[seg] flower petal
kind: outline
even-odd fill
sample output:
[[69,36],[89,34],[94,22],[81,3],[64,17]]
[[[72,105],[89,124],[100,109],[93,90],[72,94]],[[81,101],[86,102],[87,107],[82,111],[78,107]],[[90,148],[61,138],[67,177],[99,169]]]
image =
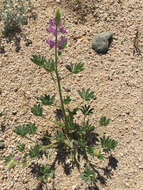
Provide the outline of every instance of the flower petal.
[[46,43],[51,47],[49,48],[53,48],[55,45],[55,43],[53,39],[49,39],[51,40],[46,40]]
[[50,26],[54,26],[54,21],[51,17],[49,20],[49,22]]
[[59,30],[59,32],[62,32],[60,33],[65,34],[67,32],[63,26],[61,26]]

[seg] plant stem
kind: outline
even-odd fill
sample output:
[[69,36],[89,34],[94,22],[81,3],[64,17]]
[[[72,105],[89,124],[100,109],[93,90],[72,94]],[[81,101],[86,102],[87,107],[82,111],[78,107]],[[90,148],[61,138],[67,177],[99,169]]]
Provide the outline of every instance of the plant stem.
[[[55,66],[56,79],[57,77],[58,90],[60,98],[62,112],[64,116],[65,128],[67,125],[67,119],[66,115],[63,101],[62,92],[60,81],[60,79],[57,66],[58,60],[58,58],[57,45],[55,45],[55,64],[56,68]],[[58,35],[56,35],[55,43],[57,44],[58,39],[57,41],[58,38]],[[57,31],[57,27],[56,25],[56,29]]]

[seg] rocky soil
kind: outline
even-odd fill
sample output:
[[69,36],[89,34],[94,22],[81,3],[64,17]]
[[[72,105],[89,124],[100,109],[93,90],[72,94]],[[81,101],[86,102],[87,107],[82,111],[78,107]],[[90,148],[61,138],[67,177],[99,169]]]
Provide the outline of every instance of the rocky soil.
[[[139,39],[138,47],[143,53],[143,4],[142,0],[87,0],[63,0],[59,1],[51,0],[44,1],[38,0],[33,0],[34,11],[37,15],[37,20],[30,19],[28,25],[22,26],[22,32],[31,42],[27,45],[21,36],[20,49],[17,53],[14,41],[7,42],[7,39],[1,39],[1,43],[5,48],[5,53],[0,55],[0,141],[5,143],[5,148],[0,148],[0,190],[30,190],[39,189],[74,190],[79,189],[83,190],[88,189],[88,184],[84,184],[80,179],[78,170],[76,168],[68,175],[65,174],[61,165],[57,165],[56,177],[54,182],[42,187],[39,182],[31,173],[30,167],[22,168],[20,164],[10,171],[4,166],[4,157],[13,154],[17,155],[16,143],[22,142],[27,143],[28,141],[19,137],[13,133],[14,127],[22,123],[35,122],[38,127],[38,131],[41,132],[48,130],[51,134],[54,130],[51,125],[44,120],[35,118],[29,110],[36,102],[38,97],[42,95],[56,92],[49,75],[43,70],[32,63],[30,59],[33,54],[39,54],[47,57],[52,56],[52,50],[50,50],[45,41],[49,37],[46,31],[47,23],[57,7],[61,8],[64,25],[67,30],[68,46],[65,50],[61,59],[61,66],[60,70],[61,74],[65,73],[64,65],[72,61],[73,63],[80,61],[84,63],[85,70],[80,74],[73,77],[69,77],[62,85],[64,89],[69,89],[74,99],[73,104],[78,104],[79,100],[77,92],[81,87],[90,88],[95,92],[97,98],[93,103],[95,113],[91,120],[95,121],[104,115],[111,119],[110,125],[104,128],[96,130],[100,135],[104,134],[113,138],[118,141],[118,146],[112,153],[112,157],[108,160],[97,162],[97,168],[103,178],[97,180],[97,185],[89,189],[102,190],[143,190],[143,63],[141,57],[137,53],[133,54],[135,48],[133,43],[137,30],[141,35]],[[109,31],[113,33],[113,40],[108,52],[104,55],[98,54],[91,48],[92,38],[98,33]],[[114,167],[110,168],[111,171],[104,170],[110,161]],[[44,162],[44,160],[37,160],[33,160],[38,163]],[[51,114],[53,110],[48,109],[46,113]]]

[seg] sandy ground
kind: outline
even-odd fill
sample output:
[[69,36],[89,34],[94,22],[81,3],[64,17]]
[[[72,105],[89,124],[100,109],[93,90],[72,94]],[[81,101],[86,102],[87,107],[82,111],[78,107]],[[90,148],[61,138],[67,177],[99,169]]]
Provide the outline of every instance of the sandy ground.
[[[2,40],[6,53],[0,55],[0,112],[4,112],[0,119],[0,138],[4,139],[6,148],[0,151],[0,190],[35,190],[39,182],[32,175],[29,168],[22,169],[20,165],[17,166],[9,172],[5,167],[3,157],[7,156],[11,153],[17,154],[15,142],[28,142],[20,138],[13,133],[14,127],[22,123],[35,122],[38,127],[38,131],[48,131],[52,132],[52,126],[43,120],[35,118],[29,110],[36,102],[36,97],[49,93],[54,93],[55,89],[50,77],[44,70],[40,69],[30,61],[31,56],[38,53],[47,57],[51,56],[52,52],[44,41],[49,38],[46,30],[47,24],[56,7],[60,7],[62,12],[64,25],[67,30],[68,46],[64,52],[62,57],[60,70],[61,74],[65,73],[64,65],[72,61],[74,63],[78,61],[85,63],[85,69],[81,74],[69,78],[61,85],[70,89],[73,96],[73,103],[77,104],[80,100],[76,91],[82,87],[90,87],[95,93],[97,98],[93,103],[95,113],[92,119],[94,122],[104,115],[111,119],[111,123],[108,127],[96,130],[101,134],[107,135],[118,141],[118,147],[112,152],[112,156],[117,160],[117,167],[110,172],[113,174],[108,177],[102,168],[107,165],[107,161],[99,162],[97,167],[106,180],[104,186],[99,179],[97,185],[94,189],[98,190],[143,190],[143,92],[143,63],[140,56],[133,55],[133,40],[137,31],[141,33],[139,44],[140,49],[143,53],[143,0],[131,0],[117,1],[113,0],[91,1],[61,0],[60,4],[50,0],[45,1],[37,0],[33,1],[34,10],[39,17],[34,21],[30,19],[28,24],[21,29],[28,39],[32,40],[32,44],[27,47],[23,39],[21,39],[21,48],[19,52],[15,52],[15,46],[13,42],[7,44],[6,40]],[[79,189],[85,190],[86,185],[81,183],[78,172],[75,168],[70,175],[65,175],[60,164],[57,168],[57,175],[54,186],[55,190],[61,190],[65,189],[72,190],[75,185],[79,185]],[[107,55],[98,55],[91,48],[91,43],[93,36],[97,33],[104,32],[109,31],[114,32],[114,38]],[[5,132],[2,131],[2,126],[5,126]],[[50,109],[46,111],[50,114]],[[80,37],[80,40],[74,40]],[[43,189],[47,188],[43,185]],[[82,2],[79,7],[79,2]]]

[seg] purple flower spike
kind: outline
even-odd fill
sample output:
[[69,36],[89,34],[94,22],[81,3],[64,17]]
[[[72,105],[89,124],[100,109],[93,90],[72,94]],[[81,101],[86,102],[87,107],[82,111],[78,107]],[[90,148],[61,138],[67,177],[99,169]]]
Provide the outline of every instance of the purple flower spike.
[[21,157],[15,157],[14,160],[18,160],[17,161],[21,160]]
[[62,32],[60,33],[65,34],[67,32],[63,26],[61,26],[59,30],[59,32]]
[[51,40],[46,40],[46,43],[49,45],[51,49],[55,46],[55,41],[54,43],[53,39],[49,39]]

